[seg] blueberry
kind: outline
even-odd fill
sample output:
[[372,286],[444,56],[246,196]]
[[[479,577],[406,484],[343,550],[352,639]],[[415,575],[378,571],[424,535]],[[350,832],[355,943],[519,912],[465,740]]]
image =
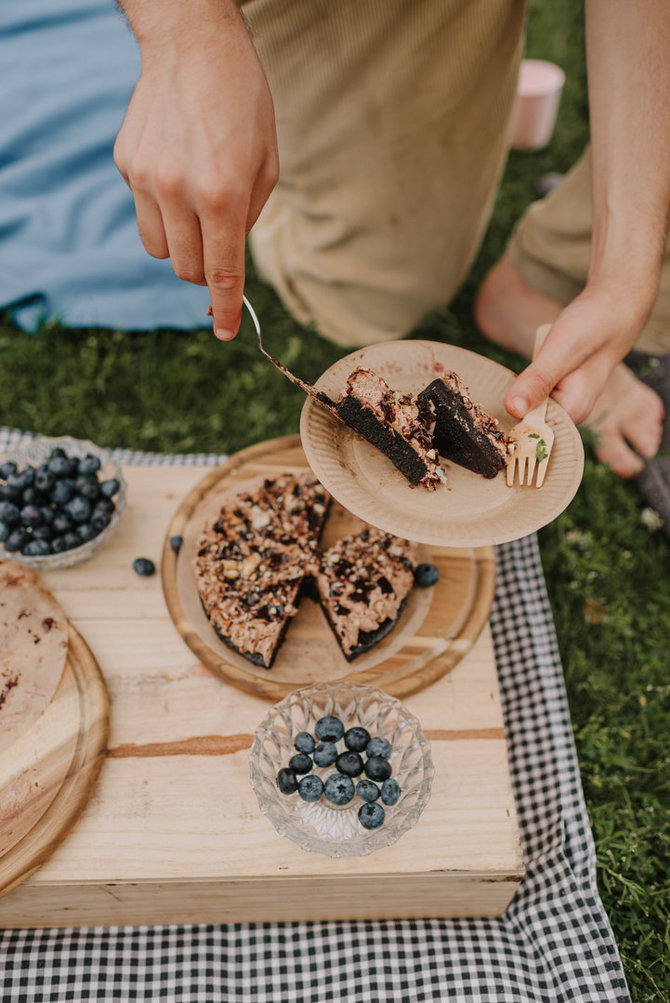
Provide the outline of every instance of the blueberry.
[[9,535],[5,541],[5,549],[9,552],[14,552],[22,550],[29,538],[25,529],[21,528],[15,528]]
[[74,495],[64,506],[65,513],[76,523],[82,523],[87,522],[91,519],[92,509],[91,505],[88,500],[80,495]]
[[313,765],[311,757],[303,753],[298,752],[292,756],[289,761],[289,767],[294,770],[296,774],[305,774],[311,771]]
[[7,501],[15,503],[21,500],[22,492],[20,489],[10,487],[6,484],[0,484],[0,501]]
[[416,568],[414,572],[414,583],[420,587],[427,587],[434,586],[439,579],[440,575],[439,571],[436,566],[430,563],[421,563]]
[[381,799],[384,804],[390,806],[396,804],[400,796],[401,790],[399,785],[396,779],[391,777],[383,781],[381,788]]
[[23,505],[36,505],[40,506],[46,503],[47,497],[43,491],[38,490],[35,486],[25,488],[22,493],[21,498]]
[[314,751],[316,744],[312,735],[305,731],[301,731],[296,736],[294,743],[295,748],[302,753],[310,754]]
[[335,763],[338,756],[338,750],[334,743],[330,742],[322,742],[317,745],[313,753],[314,763],[320,767],[328,767]]
[[115,510],[115,506],[114,502],[106,498],[101,497],[96,500],[93,512],[93,516],[96,516],[100,514],[107,514],[111,515]]
[[324,793],[326,798],[333,804],[339,806],[347,804],[353,799],[355,791],[353,780],[350,777],[340,773],[336,773],[329,776],[326,780],[324,786]]
[[37,490],[48,494],[52,489],[55,482],[54,475],[47,469],[39,468],[36,473],[35,477],[34,486]]
[[52,551],[55,553],[59,553],[64,551],[68,549],[65,537],[61,535],[53,538],[51,542]]
[[116,478],[111,478],[100,483],[100,493],[105,499],[110,499],[119,491],[120,485],[120,481]]
[[47,465],[48,471],[56,478],[68,477],[71,471],[71,465],[70,460],[63,454],[56,454],[55,449],[52,453]]
[[69,502],[74,492],[73,484],[71,485],[68,480],[56,480],[50,493],[50,497],[53,503],[59,506],[63,506]]
[[57,457],[66,457],[66,453],[63,447],[56,446],[52,448],[49,458],[50,459]]
[[391,774],[391,766],[388,760],[380,756],[373,756],[366,761],[365,768],[365,772],[368,778],[375,781],[385,781]]
[[5,461],[0,467],[0,477],[5,480],[10,476],[16,473],[18,469],[17,464],[12,461]]
[[0,519],[12,528],[20,522],[20,510],[16,505],[8,501],[0,501]]
[[361,757],[357,752],[347,751],[338,755],[336,762],[336,767],[339,772],[348,776],[353,777],[359,776],[363,771],[363,761]]
[[33,538],[27,542],[23,548],[22,553],[27,556],[45,556],[51,553],[52,549],[48,541],[41,539]]
[[42,521],[42,513],[40,508],[35,505],[26,505],[21,509],[20,516],[21,523],[25,526],[30,526],[32,527],[40,525]]
[[356,726],[347,730],[344,735],[344,742],[347,748],[355,752],[361,752],[365,750],[370,740],[370,734],[364,727]]
[[380,827],[383,823],[385,819],[385,813],[383,807],[379,804],[375,802],[373,803],[365,803],[359,808],[358,817],[361,824],[367,829],[375,829]]
[[52,528],[50,525],[42,524],[32,529],[32,538],[51,541],[53,534]]
[[344,731],[344,727],[342,723],[338,718],[329,715],[321,718],[316,722],[315,729],[315,736],[319,741],[328,742],[337,742],[343,737]]
[[86,476],[97,473],[101,466],[100,458],[91,454],[88,454],[84,457],[83,457],[78,460],[77,469],[79,474]]
[[57,513],[52,507],[48,505],[43,505],[40,510],[42,517],[42,523],[51,526],[54,522],[56,518]]
[[57,512],[53,519],[52,525],[55,534],[60,535],[71,531],[73,527],[72,521],[68,517],[68,516],[61,512]]
[[78,476],[75,482],[75,488],[78,493],[90,501],[95,501],[99,496],[100,490],[98,482],[96,477],[84,476]]
[[4,521],[0,521],[0,542],[4,542],[10,534],[10,528],[8,524]]
[[91,524],[95,530],[96,534],[100,533],[110,523],[111,519],[110,515],[105,513],[97,513],[94,511],[91,518]]
[[324,786],[321,778],[314,774],[310,774],[301,778],[298,785],[298,792],[301,799],[308,802],[315,802],[319,800],[324,790]]
[[154,562],[147,558],[139,557],[133,561],[133,569],[138,575],[147,577],[153,575],[156,570]]
[[277,786],[282,794],[293,794],[298,788],[298,781],[295,773],[292,769],[284,767],[280,769],[277,775],[276,780]]
[[361,800],[368,802],[374,801],[378,799],[380,795],[380,789],[376,783],[368,779],[361,779],[356,786],[356,791]]
[[171,548],[176,555],[178,555],[180,551],[181,547],[183,543],[183,536],[175,535],[170,537],[169,543]]
[[81,542],[87,542],[92,539],[97,535],[97,531],[91,524],[86,522],[78,525],[75,529],[75,531]]
[[371,740],[366,749],[368,757],[376,756],[389,757],[392,750],[391,743],[386,739],[380,736],[377,736]]
[[75,532],[71,531],[64,534],[62,538],[65,543],[64,549],[69,550],[73,549],[81,545],[81,541]]

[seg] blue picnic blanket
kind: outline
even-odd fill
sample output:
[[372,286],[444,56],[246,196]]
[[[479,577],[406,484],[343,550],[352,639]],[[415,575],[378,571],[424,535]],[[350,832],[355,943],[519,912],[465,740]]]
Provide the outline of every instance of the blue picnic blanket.
[[44,320],[56,319],[67,326],[147,330],[159,327],[188,328],[207,326],[208,290],[183,282],[174,275],[169,261],[154,260],[145,252],[138,234],[132,195],[113,163],[113,145],[140,70],[139,48],[129,27],[112,0],[7,0],[0,4],[0,308],[8,309],[18,326],[32,331]]

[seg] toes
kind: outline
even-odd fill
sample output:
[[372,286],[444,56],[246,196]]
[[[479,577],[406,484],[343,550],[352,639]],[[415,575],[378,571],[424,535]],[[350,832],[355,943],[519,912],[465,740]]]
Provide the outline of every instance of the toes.
[[644,467],[644,462],[640,455],[633,451],[620,435],[608,434],[601,437],[601,441],[594,450],[596,457],[602,462],[608,464],[617,475],[627,478],[638,475]]

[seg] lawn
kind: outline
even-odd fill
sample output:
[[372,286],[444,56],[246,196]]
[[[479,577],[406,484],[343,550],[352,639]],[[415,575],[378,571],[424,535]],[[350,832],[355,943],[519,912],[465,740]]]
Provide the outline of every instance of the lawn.
[[[583,485],[567,511],[540,533],[541,550],[563,663],[583,783],[596,845],[599,884],[636,1002],[670,999],[670,946],[668,873],[670,866],[670,760],[667,737],[670,733],[670,590],[667,586],[670,543],[648,512],[635,484],[622,481],[594,461],[588,451]],[[296,432],[303,395],[259,356],[249,329],[229,346],[220,345],[208,330],[138,334],[92,330],[70,331],[51,323],[33,337],[16,330],[6,318],[0,327],[3,378],[0,382],[0,423],[48,434],[75,434],[104,444],[151,450],[232,452],[265,438]],[[537,193],[538,180],[549,171],[565,171],[583,150],[588,132],[581,4],[575,0],[558,4],[533,0],[529,13],[528,54],[556,60],[568,72],[556,135],[547,151],[511,154],[489,231],[473,269],[455,302],[429,315],[412,335],[455,343],[519,369],[523,361],[489,346],[478,333],[471,317],[472,296],[488,267],[498,259],[515,220]],[[266,348],[307,380],[314,379],[344,352],[292,321],[271,291],[257,281],[250,266],[248,293],[263,321]]]

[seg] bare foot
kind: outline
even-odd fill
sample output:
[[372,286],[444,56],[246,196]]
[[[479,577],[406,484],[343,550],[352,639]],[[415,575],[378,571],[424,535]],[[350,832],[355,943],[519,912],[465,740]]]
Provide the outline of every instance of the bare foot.
[[[600,461],[608,464],[620,476],[629,477],[640,473],[644,466],[643,457],[651,458],[659,448],[663,432],[664,406],[656,392],[638,379],[626,365],[620,363],[613,372],[584,425],[591,429],[599,439],[594,453]],[[478,292],[474,306],[474,315],[480,330],[490,340],[503,347],[530,357],[536,328],[543,323],[552,323],[562,311],[562,305],[541,294],[526,283],[509,259],[504,257],[488,274]]]

